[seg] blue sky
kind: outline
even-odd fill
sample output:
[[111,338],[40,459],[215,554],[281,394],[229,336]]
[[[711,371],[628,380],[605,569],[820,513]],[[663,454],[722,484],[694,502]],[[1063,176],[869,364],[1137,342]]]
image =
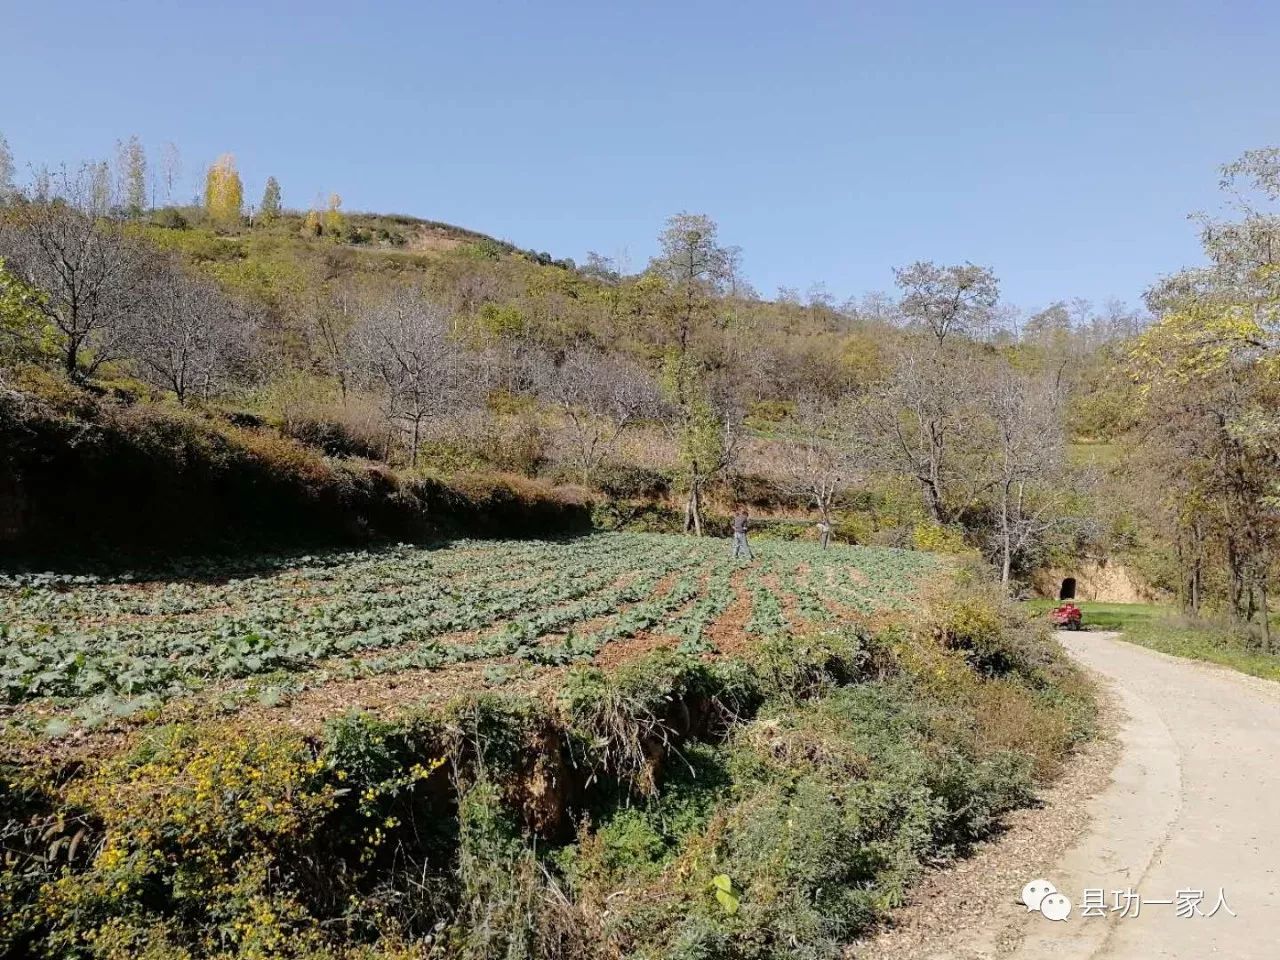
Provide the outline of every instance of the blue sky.
[[253,200],[269,173],[278,177],[291,207],[336,190],[350,209],[403,212],[456,223],[579,261],[591,249],[644,265],[666,216],[685,209],[717,218],[724,241],[743,247],[745,272],[763,294],[822,281],[839,297],[892,286],[891,268],[918,259],[969,260],[995,268],[1008,301],[1032,309],[1056,298],[1136,299],[1152,279],[1199,257],[1188,212],[1217,205],[1216,167],[1251,147],[1280,143],[1275,55],[1280,46],[1280,3],[1142,2],[859,3],[667,2],[544,2],[191,3],[0,0],[6,38],[0,65],[0,124],[21,166],[107,156],[117,138],[139,133],[154,162],[165,140],[181,148],[190,196],[204,167],[222,152],[234,152]]

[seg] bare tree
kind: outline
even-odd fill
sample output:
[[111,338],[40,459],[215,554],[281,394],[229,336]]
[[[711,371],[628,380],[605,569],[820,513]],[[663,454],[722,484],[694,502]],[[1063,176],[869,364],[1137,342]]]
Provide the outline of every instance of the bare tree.
[[108,160],[89,163],[85,168],[88,186],[82,195],[83,199],[78,201],[79,207],[95,219],[111,217],[120,199],[117,185]]
[[618,265],[615,260],[595,251],[588,251],[585,263],[579,268],[579,272],[604,284],[611,285],[617,284],[620,280],[621,276]]
[[854,481],[858,467],[858,458],[854,450],[850,427],[850,412],[846,406],[814,397],[804,397],[797,401],[792,420],[795,430],[793,437],[780,445],[779,472],[790,491],[810,499],[824,521],[830,522],[832,510],[839,495]]
[[116,194],[121,201],[124,214],[129,218],[138,218],[147,209],[147,163],[144,149],[136,133],[126,141],[117,141],[116,175],[117,179]]
[[1092,316],[1090,334],[1092,346],[1099,347],[1118,340],[1126,340],[1139,334],[1150,321],[1149,317],[1134,309],[1117,299],[1109,299],[1103,306],[1102,311]]
[[0,135],[0,202],[6,200],[15,190],[14,176],[15,172],[14,158],[7,141],[1,132]]
[[226,297],[213,281],[186,272],[175,259],[157,257],[148,268],[144,294],[134,323],[130,324],[127,353],[139,364],[144,379],[173,392],[183,406],[193,394],[208,399],[225,385],[232,373],[243,365],[248,355],[248,329],[245,311]]
[[182,165],[179,148],[173,142],[167,142],[162,146],[160,162],[161,178],[164,185],[166,203],[172,203],[175,188],[180,178]]
[[940,347],[951,333],[968,334],[984,333],[989,327],[998,298],[998,283],[991,270],[970,264],[942,267],[930,262],[921,261],[895,271],[896,282],[902,292],[901,313],[908,321],[926,327]]
[[994,449],[991,464],[996,522],[994,533],[1002,583],[1008,586],[1015,561],[1042,541],[1052,531],[1069,529],[1075,521],[1066,503],[1072,491],[1066,475],[1065,439],[1062,426],[1062,395],[1054,376],[1037,376],[1017,370],[1004,362],[997,362],[984,389],[994,432]]
[[919,338],[909,338],[899,347],[889,375],[869,391],[855,431],[881,468],[914,478],[920,486],[925,508],[932,521],[950,523],[979,499],[991,483],[972,461],[980,455],[980,411],[971,390],[976,371],[972,351],[957,348],[947,340],[954,335],[988,334],[998,297],[998,283],[990,270],[972,265],[941,267],[929,262],[919,262],[894,272],[902,294],[899,313],[906,322],[925,331]]
[[450,318],[445,308],[425,298],[414,288],[400,287],[370,309],[357,325],[353,337],[364,378],[384,396],[384,412],[389,424],[402,426],[410,437],[410,464],[417,466],[424,426],[431,420],[456,408],[469,392],[477,389],[475,366],[450,336]]
[[103,219],[101,169],[91,164],[74,176],[38,177],[36,192],[19,198],[0,216],[0,251],[15,272],[48,295],[41,303],[41,310],[61,335],[61,350],[64,367],[71,376],[92,375],[102,363],[115,358],[129,322],[141,300],[143,252],[139,244],[125,234],[117,224]]
[[854,423],[854,434],[878,468],[914,479],[919,485],[925,510],[934,522],[949,523],[978,499],[991,482],[980,465],[983,445],[980,433],[981,407],[972,389],[977,377],[976,362],[967,355],[937,350],[936,345],[911,339],[899,347],[888,375],[865,395]]
[[656,415],[662,405],[656,385],[643,369],[626,359],[609,355],[595,347],[579,346],[569,351],[558,364],[543,358],[534,376],[538,394],[561,411],[572,443],[574,464],[583,483],[590,483],[626,428],[640,419]]
[[884,291],[873,291],[856,298],[850,298],[841,306],[841,310],[849,319],[873,324],[900,325],[903,321],[900,304]]
[[311,351],[321,366],[337,380],[342,401],[346,402],[358,371],[355,369],[360,360],[355,339],[357,318],[367,311],[371,301],[370,294],[351,279],[340,279],[327,283],[317,276],[307,287],[298,307],[307,318]]

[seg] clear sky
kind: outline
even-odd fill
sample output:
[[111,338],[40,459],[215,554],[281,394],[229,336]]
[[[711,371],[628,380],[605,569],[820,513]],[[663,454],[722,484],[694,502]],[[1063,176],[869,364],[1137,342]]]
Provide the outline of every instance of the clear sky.
[[0,1],[0,123],[21,167],[108,156],[116,139],[138,133],[154,162],[165,140],[181,147],[189,197],[204,167],[223,151],[235,153],[252,200],[270,173],[280,178],[286,205],[306,207],[320,194],[340,193],[348,209],[402,212],[455,223],[579,261],[591,249],[644,265],[666,216],[685,209],[715,217],[725,241],[743,246],[745,273],[763,294],[824,281],[837,297],[892,287],[891,267],[918,259],[969,260],[995,268],[1007,300],[1030,309],[1061,297],[1136,299],[1154,277],[1197,259],[1197,237],[1185,214],[1217,204],[1216,167],[1248,148],[1280,143],[1280,3],[1163,0],[819,3],[747,0],[482,2],[136,2],[132,0]]

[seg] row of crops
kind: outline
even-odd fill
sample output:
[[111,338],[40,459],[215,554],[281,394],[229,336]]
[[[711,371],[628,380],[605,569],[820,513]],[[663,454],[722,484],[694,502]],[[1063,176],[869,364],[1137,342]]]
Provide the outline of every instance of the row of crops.
[[803,544],[762,544],[755,563],[734,561],[722,541],[639,534],[601,534],[565,541],[458,541],[436,548],[407,547],[256,560],[252,567],[210,564],[187,566],[164,579],[68,577],[51,574],[0,577],[0,696],[11,719],[37,704],[46,715],[51,707],[89,726],[201,691],[229,688],[250,678],[304,678],[311,683],[480,662],[519,663],[538,668],[594,658],[609,645],[645,634],[658,635],[691,652],[713,652],[715,627],[733,605],[751,607],[741,631],[748,637],[775,634],[844,617],[902,607],[934,562],[925,554],[840,546],[825,552]]

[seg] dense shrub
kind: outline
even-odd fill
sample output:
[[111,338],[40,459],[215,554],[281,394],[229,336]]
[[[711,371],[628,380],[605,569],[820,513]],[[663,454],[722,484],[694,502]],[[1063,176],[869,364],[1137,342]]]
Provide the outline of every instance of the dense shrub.
[[971,549],[965,540],[963,528],[947,526],[931,521],[916,522],[912,532],[910,545],[915,549],[938,553],[955,554],[970,553]]
[[173,207],[164,207],[155,210],[149,219],[150,224],[157,227],[174,230],[186,230],[190,225],[187,219],[179,208]]
[[1011,750],[1029,758],[1039,776],[1053,775],[1073,747],[1093,732],[1094,707],[1090,684],[1049,639],[1046,623],[1030,617],[990,584],[974,582],[934,600],[922,626],[933,643],[917,644],[903,655],[925,692],[943,706],[936,721],[964,730],[980,750]]
[[386,439],[367,429],[365,425],[335,416],[310,415],[295,418],[284,425],[284,432],[289,436],[308,446],[313,447],[331,457],[355,457],[373,460],[381,458],[385,451]]
[[935,637],[944,648],[963,652],[970,665],[980,676],[1001,677],[1013,672],[1026,681],[1036,684],[1042,671],[1057,662],[1056,649],[1045,641],[1046,626],[1032,622],[1023,610],[1005,598],[995,587],[977,584],[970,588],[943,598],[935,603],[928,623]]
[[[593,512],[593,525],[602,530],[621,530],[644,533],[674,533],[683,530],[684,515],[682,511],[661,502],[630,502],[613,499],[605,499],[596,503]],[[704,518],[704,523],[709,522],[709,518]]]
[[594,772],[617,778],[643,795],[652,795],[657,788],[672,746],[692,737],[711,736],[728,728],[733,718],[752,712],[763,697],[759,674],[733,662],[712,665],[672,651],[662,650],[612,672],[587,667],[573,672],[560,693],[559,701],[581,755],[580,763],[595,767]]
[[870,676],[874,660],[872,649],[877,643],[855,630],[847,630],[837,633],[795,637],[780,635],[763,640],[747,655],[753,672],[767,697],[783,702],[819,697],[840,686],[851,684]]
[[803,510],[809,508],[810,500],[807,494],[794,493],[771,478],[754,474],[733,474],[724,482],[725,496],[734,503],[744,505],[758,510],[795,509]]
[[1003,812],[1029,800],[1032,764],[1011,752],[978,753],[933,723],[931,704],[915,695],[910,678],[845,685],[811,701],[767,706],[727,742],[700,754],[690,772],[703,774],[642,804],[617,808],[559,859],[577,895],[589,899],[647,876],[650,882],[640,896],[614,907],[616,920],[605,933],[614,943],[630,944],[636,957],[831,957],[900,900],[926,861],[955,852],[989,831]]
[[612,498],[626,500],[641,499],[654,500],[669,496],[673,487],[673,479],[668,473],[643,466],[614,464],[605,466],[598,474],[596,481],[601,491]]

